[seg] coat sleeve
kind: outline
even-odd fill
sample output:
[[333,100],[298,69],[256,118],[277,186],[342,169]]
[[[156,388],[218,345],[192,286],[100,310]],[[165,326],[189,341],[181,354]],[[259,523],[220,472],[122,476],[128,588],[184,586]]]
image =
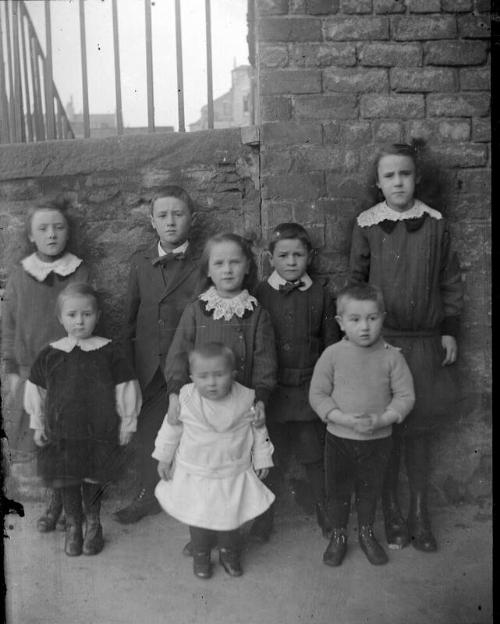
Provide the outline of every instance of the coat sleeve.
[[117,412],[120,418],[121,422],[120,428],[121,432],[135,432],[137,428],[137,418],[140,412],[142,401],[142,397],[139,382],[135,379],[120,383],[115,386],[115,400]]
[[161,462],[171,463],[173,460],[181,438],[183,430],[182,422],[176,425],[170,425],[165,417],[162,425],[155,439],[155,447],[151,457]]
[[368,240],[362,228],[356,222],[353,229],[351,241],[350,262],[349,264],[350,268],[349,280],[351,283],[368,282],[369,278],[370,262],[370,249]]
[[132,258],[128,280],[125,308],[125,324],[122,336],[122,340],[128,361],[133,365],[134,361],[134,343],[136,336],[136,331],[137,317],[140,304],[140,294],[137,270],[136,258]]
[[274,451],[274,447],[271,441],[266,427],[256,428],[252,426],[253,437],[252,456],[252,463],[254,470],[258,470],[273,467],[272,455]]
[[23,406],[26,412],[30,417],[30,428],[36,430],[44,429],[45,423],[45,414],[46,390],[28,380],[27,380],[24,387]]
[[4,369],[6,374],[19,373],[19,366],[15,354],[16,313],[17,307],[17,293],[15,285],[15,272],[8,281],[2,303],[2,357],[4,364]]
[[339,409],[338,405],[332,396],[334,387],[333,381],[334,379],[334,359],[331,349],[327,348],[322,354],[316,363],[310,385],[309,396],[309,401],[312,408],[318,415],[321,420],[326,421],[327,414],[335,409]]
[[277,382],[277,358],[275,336],[270,315],[264,308],[261,308],[257,322],[252,368],[252,384],[255,390],[255,401],[261,400],[266,403]]
[[195,344],[196,332],[195,306],[199,304],[196,301],[186,307],[181,317],[172,342],[167,355],[165,367],[165,375],[168,393],[179,394],[181,387],[185,384],[189,382],[189,371],[188,354]]
[[440,281],[440,289],[444,312],[444,319],[441,324],[440,330],[442,335],[446,335],[457,336],[458,332],[460,316],[463,304],[463,285],[462,278],[456,253],[452,249],[449,228],[445,225],[442,239],[441,252]]

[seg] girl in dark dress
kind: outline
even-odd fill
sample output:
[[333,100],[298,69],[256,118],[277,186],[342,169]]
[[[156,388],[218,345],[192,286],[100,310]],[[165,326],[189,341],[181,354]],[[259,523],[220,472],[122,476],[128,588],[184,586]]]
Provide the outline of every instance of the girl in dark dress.
[[[427,507],[430,440],[443,415],[450,412],[457,392],[452,373],[457,356],[457,335],[463,300],[463,287],[457,258],[451,247],[448,225],[440,212],[430,207],[415,197],[416,186],[420,183],[421,165],[415,146],[396,144],[381,149],[374,162],[376,188],[384,195],[382,201],[359,215],[353,231],[350,262],[351,280],[373,283],[381,288],[386,305],[383,335],[390,344],[401,349],[414,378],[416,400],[415,407],[403,423],[394,427],[392,456],[386,476],[382,501],[389,548],[402,548],[411,542],[415,548],[425,552],[436,551],[437,545],[431,529]],[[410,491],[410,505],[407,523],[403,518],[397,496],[400,452],[403,446]]]
[[[100,516],[100,497],[104,485],[112,479],[118,445],[128,444],[135,430],[141,399],[139,385],[125,357],[111,340],[92,335],[100,314],[95,291],[85,283],[75,283],[67,286],[57,298],[57,317],[67,333],[66,337],[51,343],[40,352],[33,365],[25,388],[24,405],[30,417],[30,426],[34,431],[34,443],[41,448],[38,463],[39,473],[47,485],[61,491],[66,520],[65,553],[70,556],[98,554],[104,545]],[[81,530],[84,515],[86,523],[85,538]]]

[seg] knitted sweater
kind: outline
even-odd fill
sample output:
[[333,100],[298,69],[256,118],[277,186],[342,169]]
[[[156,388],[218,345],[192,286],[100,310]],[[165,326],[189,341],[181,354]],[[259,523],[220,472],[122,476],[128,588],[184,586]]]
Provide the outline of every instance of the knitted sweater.
[[[309,397],[311,405],[321,419],[326,421],[327,414],[336,408],[345,413],[375,413],[380,415],[391,411],[395,416],[397,422],[401,422],[414,406],[414,394],[412,377],[404,358],[399,350],[387,344],[381,339],[369,347],[359,347],[345,338],[325,350],[316,364],[311,382]],[[338,437],[359,440],[367,440],[387,437],[391,435],[392,429],[390,425],[376,430],[371,434],[362,434],[339,424],[328,422],[327,430]]]

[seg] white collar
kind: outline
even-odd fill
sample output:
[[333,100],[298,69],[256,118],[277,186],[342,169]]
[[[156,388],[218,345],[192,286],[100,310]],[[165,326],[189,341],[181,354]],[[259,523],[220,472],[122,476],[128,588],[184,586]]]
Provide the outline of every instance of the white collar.
[[97,350],[111,342],[111,340],[97,336],[90,336],[89,338],[78,340],[71,336],[67,336],[50,344],[51,347],[69,353],[77,346],[83,351],[87,352]]
[[181,253],[185,253],[187,249],[189,244],[189,243],[187,239],[183,244],[177,247],[170,252],[166,252],[162,247],[160,242],[158,242],[158,256],[161,257],[165,256],[168,253],[175,253],[173,254]]
[[[275,290],[279,290],[279,286],[287,283],[287,280],[280,276],[276,270],[269,276],[267,281],[270,286]],[[305,291],[311,287],[313,282],[309,275],[305,272],[300,279],[294,281],[301,281],[305,284],[297,289],[301,291]]]
[[401,212],[394,210],[388,206],[386,202],[382,202],[363,212],[357,217],[357,222],[360,227],[369,227],[377,224],[385,220],[398,221],[415,218],[419,218],[426,214],[438,220],[443,219],[440,212],[431,208],[416,198],[413,206],[408,210]]
[[214,286],[213,286],[199,296],[199,299],[206,302],[206,311],[214,310],[213,318],[216,320],[223,318],[228,321],[234,316],[242,318],[247,310],[253,311],[258,304],[257,299],[249,294],[246,289],[236,296],[229,299],[220,297]]
[[79,258],[71,253],[68,252],[53,262],[44,262],[34,253],[22,260],[21,264],[26,272],[33,276],[33,277],[42,283],[50,273],[53,272],[61,276],[66,276],[74,273],[83,261]]

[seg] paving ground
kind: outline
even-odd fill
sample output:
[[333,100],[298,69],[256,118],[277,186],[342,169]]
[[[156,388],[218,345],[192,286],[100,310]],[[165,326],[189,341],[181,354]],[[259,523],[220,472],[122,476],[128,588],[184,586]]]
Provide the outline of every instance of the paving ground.
[[[243,559],[245,574],[240,578],[229,578],[217,563],[212,580],[204,581],[193,577],[190,559],[182,557],[181,550],[187,536],[186,528],[165,514],[148,517],[135,525],[124,527],[114,522],[109,515],[117,503],[106,501],[104,512],[106,547],[99,556],[70,558],[63,554],[63,533],[39,535],[34,523],[42,508],[39,503],[26,503],[24,519],[11,515],[5,518],[5,558],[7,589],[7,624],[327,624],[480,624],[492,622],[491,512],[477,507],[442,508],[434,513],[434,523],[440,547],[438,554],[423,554],[411,548],[390,552],[390,563],[382,567],[371,567],[357,545],[355,527],[351,529],[348,554],[341,568],[329,568],[320,561],[326,543],[321,537],[312,517],[296,513],[292,519],[278,518],[277,531],[268,545],[248,546]],[[382,528],[378,522],[377,532],[382,537]]]

